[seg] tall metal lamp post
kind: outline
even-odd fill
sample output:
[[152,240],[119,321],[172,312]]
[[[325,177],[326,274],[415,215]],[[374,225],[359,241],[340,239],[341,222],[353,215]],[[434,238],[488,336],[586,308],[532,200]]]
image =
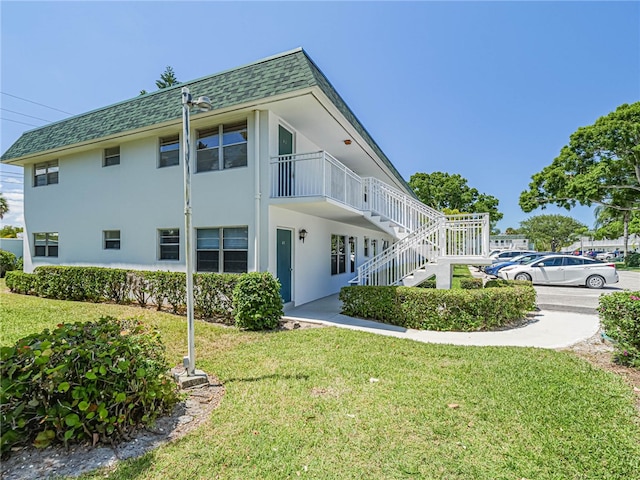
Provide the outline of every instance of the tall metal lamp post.
[[[192,235],[191,217],[192,213],[191,200],[190,140],[190,108],[195,107],[201,110],[212,110],[212,105],[208,97],[201,96],[193,100],[188,87],[182,87],[182,100],[183,138],[184,192],[185,236],[186,289],[188,334],[188,356],[183,358],[183,364],[187,372],[187,377],[190,378],[189,386],[201,383],[206,383],[206,375],[202,372],[195,370],[194,299],[193,292],[193,268]],[[185,380],[181,378],[184,387]]]

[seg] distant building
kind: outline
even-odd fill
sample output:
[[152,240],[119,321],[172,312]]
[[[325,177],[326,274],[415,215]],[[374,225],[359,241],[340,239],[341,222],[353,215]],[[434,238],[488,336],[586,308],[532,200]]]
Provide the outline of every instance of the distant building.
[[533,245],[525,235],[515,234],[502,234],[498,235],[490,235],[490,250],[499,249],[516,249],[529,250],[533,248]]
[[[612,252],[617,251],[622,252],[624,249],[624,237],[614,239],[594,240],[589,236],[582,237],[571,245],[562,249],[562,251],[567,252],[582,251],[586,252],[591,251],[601,251]],[[640,235],[631,234],[628,239],[628,247],[629,251],[640,250]]]

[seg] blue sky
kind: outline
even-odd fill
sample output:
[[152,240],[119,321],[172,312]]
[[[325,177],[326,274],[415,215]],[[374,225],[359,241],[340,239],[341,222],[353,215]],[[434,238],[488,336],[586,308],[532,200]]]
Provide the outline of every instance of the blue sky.
[[[16,2],[3,0],[0,5],[1,25],[1,151],[5,151],[26,130],[69,116],[61,111],[78,114],[136,96],[141,89],[155,90],[155,81],[167,65],[173,66],[179,80],[188,81],[301,46],[312,57],[407,181],[413,173],[439,171],[462,174],[473,188],[498,198],[504,218],[498,225],[502,230],[538,213],[559,213],[570,215],[591,227],[594,219],[591,209],[560,210],[553,208],[525,215],[518,206],[519,193],[526,189],[532,175],[551,163],[577,127],[589,125],[621,104],[640,100],[640,2],[131,2]],[[2,223],[22,224],[21,169],[2,165],[0,191],[9,199],[11,210]]]

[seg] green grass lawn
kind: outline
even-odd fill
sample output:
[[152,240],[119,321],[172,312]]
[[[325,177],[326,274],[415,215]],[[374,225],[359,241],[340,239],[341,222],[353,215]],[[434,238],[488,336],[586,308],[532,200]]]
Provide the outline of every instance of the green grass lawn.
[[[123,462],[113,471],[100,471],[83,478],[148,479],[277,479],[305,477],[319,479],[384,479],[407,478],[434,479],[636,479],[640,470],[640,419],[630,389],[617,376],[597,369],[569,353],[537,349],[432,345],[336,328],[305,329],[270,333],[249,333],[197,321],[196,344],[198,367],[219,377],[227,392],[207,423],[185,437],[134,460]],[[161,328],[171,364],[179,364],[186,351],[186,323],[183,317],[130,307],[54,301],[1,292],[0,297],[1,345],[7,345],[24,335],[67,321],[95,319],[102,315],[137,316]]]

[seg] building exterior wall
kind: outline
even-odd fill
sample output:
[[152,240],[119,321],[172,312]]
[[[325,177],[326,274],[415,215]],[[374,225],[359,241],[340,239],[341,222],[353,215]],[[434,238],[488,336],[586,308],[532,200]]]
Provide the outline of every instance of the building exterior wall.
[[[351,280],[357,276],[357,268],[373,256],[372,241],[377,241],[377,251],[381,252],[384,241],[390,245],[393,241],[392,237],[374,228],[367,228],[347,223],[330,220],[293,211],[288,209],[270,206],[269,241],[270,248],[268,269],[275,277],[276,273],[276,229],[290,229],[293,233],[292,237],[293,271],[292,297],[295,306],[336,293]],[[350,256],[351,252],[347,251],[346,273],[331,275],[331,235],[341,235],[347,238],[354,237],[356,245],[354,272],[350,267]],[[365,258],[364,251],[365,237],[369,239],[369,256]],[[302,228],[308,232],[304,242],[299,239],[299,232]]]
[[[103,148],[59,157],[59,184],[33,187],[33,164],[25,168],[25,209],[26,213],[25,244],[25,271],[31,271],[39,265],[59,264],[108,266],[114,268],[153,269],[176,271],[184,271],[184,203],[183,164],[158,169],[159,135],[120,144],[120,165],[102,167]],[[252,144],[252,119],[248,119],[248,166],[219,171],[193,174],[192,181],[193,228],[248,226],[250,238],[254,233],[253,174],[255,166]],[[180,260],[159,260],[158,229],[178,228],[180,232]],[[58,257],[34,257],[33,234],[57,232],[59,236]],[[104,230],[120,230],[121,246],[119,250],[103,249],[103,234]],[[254,265],[251,248],[247,265]],[[191,156],[194,169],[195,155]]]
[[0,238],[0,250],[8,251],[14,254],[18,258],[23,257],[23,238]]

